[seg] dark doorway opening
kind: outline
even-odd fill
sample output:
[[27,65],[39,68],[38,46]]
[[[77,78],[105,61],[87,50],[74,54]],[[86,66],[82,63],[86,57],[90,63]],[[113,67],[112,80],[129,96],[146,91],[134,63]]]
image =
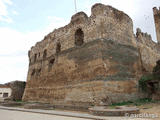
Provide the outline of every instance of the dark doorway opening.
[[43,54],[43,58],[44,60],[47,56],[47,50],[44,50]]
[[76,30],[75,35],[75,45],[77,46],[81,46],[84,42],[84,34],[81,28],[80,28]]
[[59,52],[61,52],[61,44],[59,43],[57,43],[56,50],[57,55]]
[[49,62],[48,71],[50,72],[51,71],[55,61],[55,58],[51,59]]
[[35,54],[34,57],[34,62],[38,61],[37,60],[37,54]]

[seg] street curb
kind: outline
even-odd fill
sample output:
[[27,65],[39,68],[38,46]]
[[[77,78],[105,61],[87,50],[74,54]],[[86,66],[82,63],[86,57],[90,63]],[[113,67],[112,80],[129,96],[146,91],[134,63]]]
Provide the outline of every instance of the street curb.
[[85,116],[81,115],[83,116],[77,115],[70,115],[58,113],[50,113],[46,111],[47,112],[40,111],[42,112],[34,110],[30,110],[18,108],[14,108],[4,107],[0,106],[0,109],[5,110],[15,111],[26,112],[35,113],[42,114],[53,115],[60,116],[69,117],[82,118],[86,119],[99,120],[108,120],[97,116],[93,116],[88,114],[90,116]]

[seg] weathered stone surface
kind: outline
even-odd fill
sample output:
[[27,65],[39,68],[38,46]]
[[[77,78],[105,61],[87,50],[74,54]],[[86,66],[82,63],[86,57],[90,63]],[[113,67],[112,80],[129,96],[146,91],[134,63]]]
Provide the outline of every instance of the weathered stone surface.
[[133,100],[139,97],[138,88],[138,81],[142,74],[144,69],[149,72],[154,65],[156,61],[160,58],[160,54],[158,52],[159,46],[151,40],[151,36],[143,33],[138,29],[136,37],[133,32],[133,25],[132,21],[128,15],[109,6],[101,4],[95,4],[91,10],[92,12],[89,18],[85,13],[81,12],[73,15],[69,24],[61,28],[55,30],[46,36],[42,41],[37,43],[28,53],[30,62],[29,67],[27,80],[27,84],[23,98],[24,101],[36,101],[56,104],[71,105],[96,105],[104,103],[107,104],[124,101]]

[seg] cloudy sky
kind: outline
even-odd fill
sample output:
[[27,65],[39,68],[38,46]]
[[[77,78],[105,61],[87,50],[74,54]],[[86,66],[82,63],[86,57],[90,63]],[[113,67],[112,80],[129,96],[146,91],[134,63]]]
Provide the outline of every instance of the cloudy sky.
[[[56,28],[63,26],[69,22],[71,17],[75,13],[74,4],[74,0],[0,0],[0,84],[15,80],[21,80],[25,81],[26,79],[28,67],[28,59],[27,54],[29,49],[38,41],[42,40],[44,36],[48,33],[52,31]],[[156,37],[152,9],[155,6],[160,6],[160,0],[77,0],[77,7],[78,11],[83,11],[90,15],[90,9],[92,5],[98,2],[110,5],[119,9],[125,12],[133,19],[134,23],[134,31],[138,26],[143,30],[141,31],[147,32],[152,35],[153,40],[156,41]]]

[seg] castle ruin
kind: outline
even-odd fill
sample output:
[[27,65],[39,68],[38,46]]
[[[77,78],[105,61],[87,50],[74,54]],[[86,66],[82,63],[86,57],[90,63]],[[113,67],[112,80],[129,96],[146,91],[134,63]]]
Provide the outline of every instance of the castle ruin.
[[[138,89],[138,79],[146,72],[151,72],[156,63],[156,61],[160,59],[160,46],[152,40],[151,35],[142,32],[138,28],[135,36],[133,30],[133,23],[131,18],[126,14],[112,7],[101,4],[95,4],[91,9],[91,15],[89,18],[84,12],[80,12],[72,16],[70,23],[65,26],[55,30],[47,35],[43,40],[37,43],[31,49],[28,53],[29,59],[29,67],[27,79],[27,83],[23,97],[23,101],[32,101],[56,104],[62,104],[64,105],[75,104],[89,105],[105,103],[107,104],[124,101],[133,100],[140,97]],[[160,41],[160,13],[158,9],[154,7],[154,12],[157,36],[158,44]]]

